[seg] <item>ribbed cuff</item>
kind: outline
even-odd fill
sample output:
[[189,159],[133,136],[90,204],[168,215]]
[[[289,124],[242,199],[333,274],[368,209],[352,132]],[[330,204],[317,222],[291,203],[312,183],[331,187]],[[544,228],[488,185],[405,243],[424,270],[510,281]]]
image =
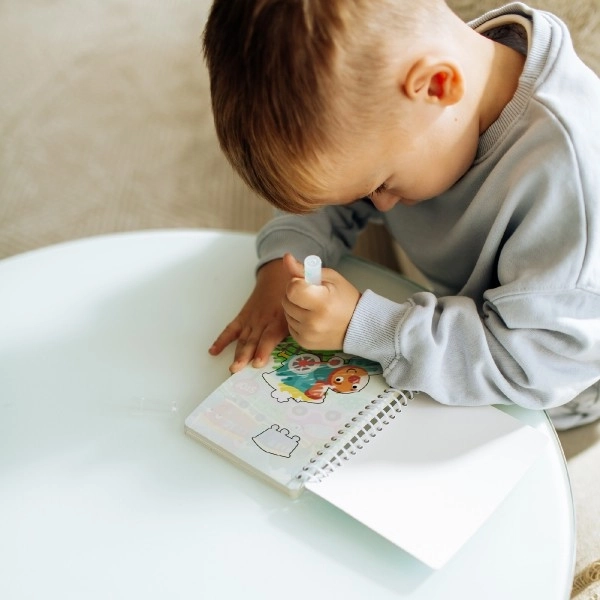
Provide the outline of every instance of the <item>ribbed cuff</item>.
[[398,341],[397,331],[405,315],[411,306],[410,301],[400,304],[383,297],[367,289],[362,295],[351,319],[344,342],[344,352],[361,356],[378,362],[382,365],[384,372],[401,356],[401,349],[397,347]]

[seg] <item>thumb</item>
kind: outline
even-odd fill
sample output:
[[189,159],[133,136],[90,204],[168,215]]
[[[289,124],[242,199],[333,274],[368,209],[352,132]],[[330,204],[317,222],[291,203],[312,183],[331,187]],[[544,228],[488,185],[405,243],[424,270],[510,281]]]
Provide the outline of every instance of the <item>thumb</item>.
[[291,277],[304,278],[304,268],[302,263],[295,259],[295,257],[290,253],[286,253],[283,258],[284,265]]

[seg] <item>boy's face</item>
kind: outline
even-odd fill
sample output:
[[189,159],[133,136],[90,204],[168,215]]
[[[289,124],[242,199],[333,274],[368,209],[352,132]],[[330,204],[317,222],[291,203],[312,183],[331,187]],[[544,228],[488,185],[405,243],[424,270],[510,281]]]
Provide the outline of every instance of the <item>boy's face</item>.
[[316,178],[323,193],[315,199],[315,205],[334,205],[347,204],[368,196],[379,210],[384,212],[393,208],[396,204],[413,205],[441,194],[454,185],[472,164],[477,149],[478,133],[476,128],[466,128],[455,125],[443,125],[430,114],[416,116],[414,120],[391,119],[390,126],[377,131],[358,136],[346,136],[344,152],[334,153],[323,157],[322,164],[328,166],[326,170],[322,167]]

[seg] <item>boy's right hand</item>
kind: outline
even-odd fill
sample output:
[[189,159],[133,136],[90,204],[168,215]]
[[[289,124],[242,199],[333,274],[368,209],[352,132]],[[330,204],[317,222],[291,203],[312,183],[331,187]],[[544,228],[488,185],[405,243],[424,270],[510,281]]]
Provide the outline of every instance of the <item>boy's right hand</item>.
[[254,290],[239,313],[226,327],[217,338],[209,350],[210,355],[218,355],[231,343],[237,340],[234,361],[229,367],[230,373],[235,373],[251,362],[255,368],[264,366],[275,346],[288,335],[288,327],[282,305],[282,300],[291,277],[282,260],[278,259],[267,263],[259,269]]

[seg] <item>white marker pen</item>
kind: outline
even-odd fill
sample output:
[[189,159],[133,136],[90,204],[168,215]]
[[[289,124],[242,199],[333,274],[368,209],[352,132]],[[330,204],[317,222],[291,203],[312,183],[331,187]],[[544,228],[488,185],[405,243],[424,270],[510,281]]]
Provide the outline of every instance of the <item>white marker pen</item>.
[[319,256],[314,255],[310,255],[305,258],[304,263],[305,281],[310,284],[317,285],[321,285],[321,270],[322,262]]

